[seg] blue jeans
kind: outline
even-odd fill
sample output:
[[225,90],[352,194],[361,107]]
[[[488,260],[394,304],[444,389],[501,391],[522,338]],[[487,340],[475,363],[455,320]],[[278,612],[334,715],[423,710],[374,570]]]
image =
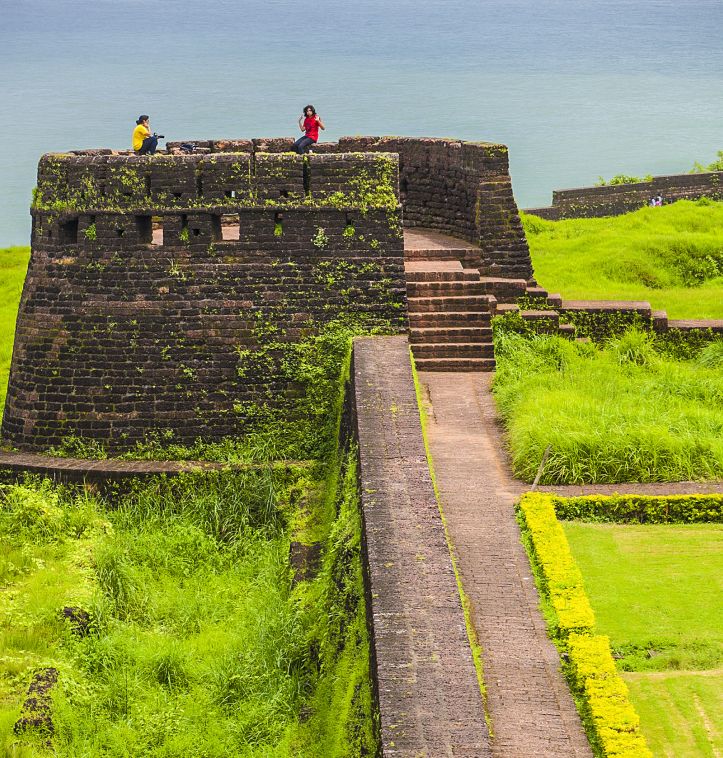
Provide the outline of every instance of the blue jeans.
[[303,154],[307,152],[311,146],[315,144],[316,141],[305,135],[297,139],[292,148],[292,150],[299,154]]
[[158,137],[154,136],[150,136],[145,138],[140,149],[137,152],[138,155],[155,154],[158,142]]

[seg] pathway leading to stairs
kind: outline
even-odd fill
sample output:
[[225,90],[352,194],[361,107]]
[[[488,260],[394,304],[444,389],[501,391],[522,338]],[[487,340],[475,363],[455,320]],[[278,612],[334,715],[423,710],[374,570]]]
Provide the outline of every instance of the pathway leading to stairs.
[[492,396],[490,392],[491,374],[480,373],[423,372],[419,375],[428,409],[429,444],[442,503],[462,582],[471,604],[473,622],[483,650],[484,676],[493,731],[492,754],[500,758],[556,758],[592,756],[571,696],[560,670],[559,655],[547,636],[535,586],[514,515],[514,503],[525,487],[512,479],[502,455]]

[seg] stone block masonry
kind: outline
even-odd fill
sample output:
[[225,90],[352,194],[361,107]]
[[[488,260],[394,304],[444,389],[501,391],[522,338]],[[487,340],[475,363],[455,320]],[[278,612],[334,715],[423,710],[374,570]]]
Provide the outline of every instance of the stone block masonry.
[[316,146],[313,155],[290,154],[291,139],[283,138],[203,141],[201,154],[181,155],[172,142],[168,154],[144,156],[101,150],[46,155],[40,160],[33,208],[32,255],[20,306],[2,436],[22,450],[43,450],[73,435],[100,439],[112,450],[129,448],[152,432],[170,432],[177,442],[242,435],[260,408],[289,409],[304,391],[284,355],[287,347],[306,340],[333,320],[362,317],[366,325],[396,332],[408,330],[402,225],[427,227],[473,241],[479,268],[532,280],[530,260],[511,190],[505,146],[440,139],[356,137]]
[[[396,155],[354,155],[345,173],[343,155],[330,156],[319,174],[325,188],[317,201],[306,188],[309,162],[298,155],[244,152],[202,156],[48,155],[41,160],[33,216],[32,254],[20,306],[9,389],[3,424],[3,436],[21,449],[42,451],[71,435],[100,439],[112,449],[128,448],[154,431],[171,432],[175,441],[211,440],[242,434],[259,406],[287,410],[303,390],[285,356],[286,347],[307,339],[333,319],[362,317],[368,326],[403,331],[408,326]],[[360,191],[356,176],[362,171],[368,182]]]
[[708,172],[689,174],[656,176],[649,181],[626,184],[597,186],[553,191],[553,206],[527,209],[526,212],[551,220],[557,220],[567,218],[579,218],[613,216],[630,212],[648,205],[651,198],[660,194],[665,204],[683,199],[694,200],[705,197],[717,200],[723,199],[723,172]]

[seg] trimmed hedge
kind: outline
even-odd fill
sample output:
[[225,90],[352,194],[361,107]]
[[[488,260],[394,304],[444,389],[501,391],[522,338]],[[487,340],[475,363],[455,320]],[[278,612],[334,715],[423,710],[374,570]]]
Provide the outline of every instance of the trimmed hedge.
[[723,494],[710,494],[708,495],[681,495],[659,496],[629,495],[597,496],[598,495],[564,498],[551,496],[552,504],[558,518],[565,520],[576,520],[592,522],[636,523],[645,524],[682,523],[723,523]]
[[[555,612],[556,624],[552,631],[558,642],[567,652],[568,663],[563,668],[581,707],[581,714],[592,745],[599,755],[612,758],[653,758],[640,729],[639,717],[629,700],[627,687],[617,672],[607,637],[594,634],[594,615],[583,586],[582,576],[572,556],[566,536],[557,518],[555,509],[563,499],[540,493],[528,493],[521,498],[518,508],[522,530],[530,539],[532,559],[540,570],[542,590]],[[599,501],[603,498],[590,498]]]
[[563,530],[556,517],[551,497],[542,495],[528,494],[523,497],[520,505],[531,541],[535,559],[541,570],[543,590],[548,597],[556,615],[557,625],[556,635],[564,639],[572,632],[584,632],[591,633],[595,622],[593,612],[583,586],[582,577],[571,553]]
[[629,700],[627,687],[617,672],[607,636],[570,633],[567,642],[569,663],[568,667],[569,679],[574,690],[583,702],[583,717],[589,726],[594,745],[602,755],[618,758],[643,758],[652,755],[640,730],[640,718]]

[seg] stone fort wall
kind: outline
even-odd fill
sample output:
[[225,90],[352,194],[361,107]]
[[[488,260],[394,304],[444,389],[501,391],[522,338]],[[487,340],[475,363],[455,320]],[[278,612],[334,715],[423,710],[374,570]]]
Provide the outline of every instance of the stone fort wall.
[[[20,306],[2,436],[22,449],[45,449],[72,435],[101,439],[112,449],[128,448],[154,430],[170,431],[181,442],[238,435],[246,428],[259,404],[281,409],[302,391],[281,354],[275,357],[267,346],[300,342],[334,319],[362,317],[367,326],[405,332],[407,323],[402,224],[426,226],[481,242],[480,257],[490,268],[532,272],[506,170],[507,158],[503,146],[389,138],[348,138],[304,157],[287,152],[290,140],[220,141],[201,146],[202,154],[139,156],[103,151],[46,155],[40,161],[33,209],[32,254]],[[446,151],[450,178],[443,176]]]
[[691,174],[657,176],[648,181],[629,184],[597,186],[553,191],[553,206],[527,209],[526,212],[551,220],[570,218],[602,217],[625,214],[648,205],[651,198],[660,195],[665,203],[681,200],[696,200],[702,197],[706,197],[717,200],[723,199],[723,171]]

